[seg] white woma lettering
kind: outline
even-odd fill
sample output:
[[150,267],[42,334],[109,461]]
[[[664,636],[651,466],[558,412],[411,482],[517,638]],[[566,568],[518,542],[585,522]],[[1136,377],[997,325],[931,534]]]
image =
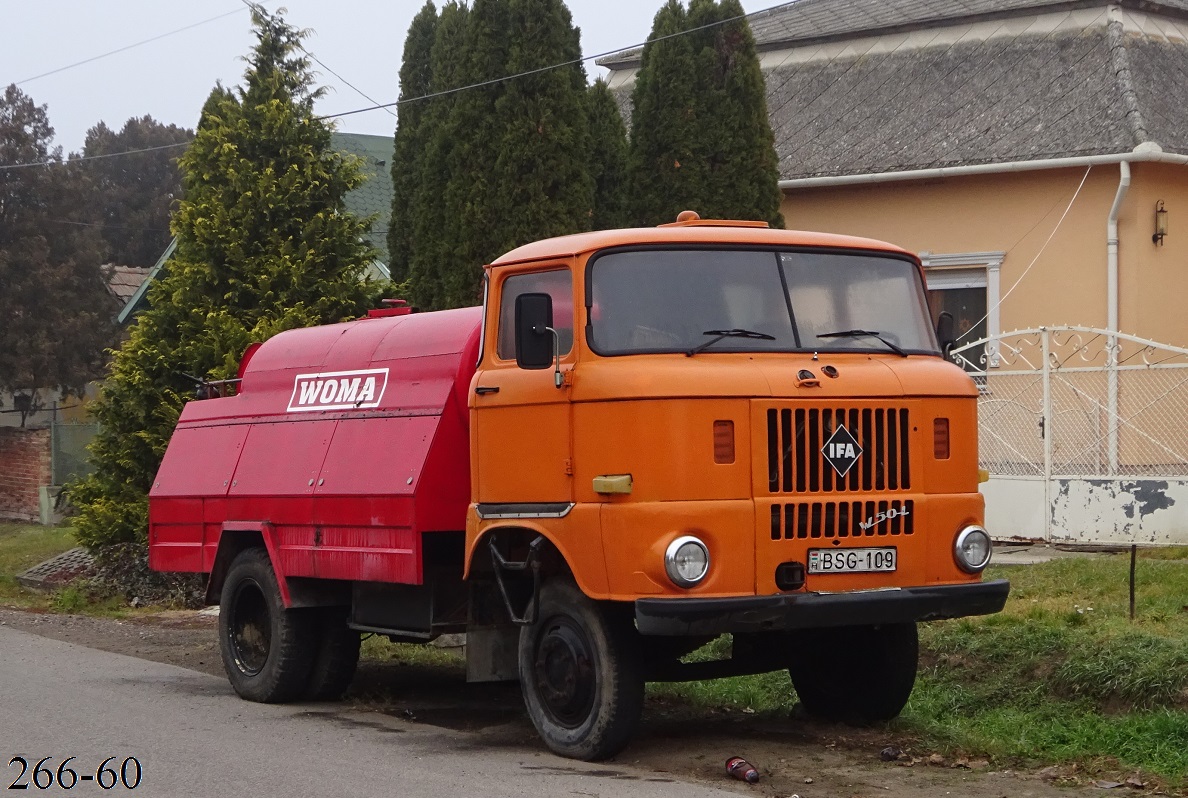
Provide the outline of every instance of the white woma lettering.
[[357,401],[360,403],[373,401],[375,399],[376,385],[376,377],[368,377],[359,396]]
[[300,384],[300,397],[299,404],[304,405],[316,403],[324,381],[319,380],[317,381],[311,381]]
[[361,379],[357,377],[353,379],[344,378],[340,381],[338,393],[335,404],[355,403],[361,381]]
[[387,387],[388,373],[387,368],[297,375],[287,411],[312,411],[338,409],[373,409],[379,406]]

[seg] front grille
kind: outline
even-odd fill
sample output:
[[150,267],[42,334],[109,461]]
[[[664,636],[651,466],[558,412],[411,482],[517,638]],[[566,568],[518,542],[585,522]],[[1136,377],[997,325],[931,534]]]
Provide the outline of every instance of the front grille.
[[[909,414],[907,408],[796,408],[780,409],[772,408],[767,411],[769,477],[768,486],[771,493],[863,491],[861,492],[910,490]],[[862,452],[844,477],[839,475],[822,454],[822,449],[836,429],[843,425],[854,436]]]
[[[843,538],[910,535],[914,533],[914,501],[869,500],[848,502],[812,502],[777,504],[771,506],[770,532],[772,540],[820,538]],[[880,513],[884,518],[878,521]]]

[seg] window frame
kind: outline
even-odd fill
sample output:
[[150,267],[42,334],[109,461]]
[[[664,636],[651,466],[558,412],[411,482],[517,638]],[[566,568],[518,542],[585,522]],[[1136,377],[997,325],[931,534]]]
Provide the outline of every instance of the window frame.
[[[927,286],[921,262],[910,254],[884,250],[872,250],[852,247],[786,246],[763,244],[662,242],[616,246],[599,250],[590,255],[584,267],[584,293],[585,321],[583,328],[586,346],[599,357],[624,357],[637,355],[682,354],[672,349],[640,349],[627,352],[600,350],[595,344],[593,334],[593,269],[599,259],[609,255],[633,252],[663,251],[755,251],[773,254],[776,259],[779,276],[787,302],[791,301],[787,288],[785,270],[778,265],[779,253],[816,254],[885,258],[905,262],[913,266],[924,303],[922,310],[927,316]],[[877,342],[869,347],[855,347],[842,350],[827,350],[820,347],[804,347],[747,351],[728,350],[727,354],[801,354],[827,351],[831,354],[894,354],[884,345]],[[943,357],[938,350],[904,350],[913,355]],[[794,309],[790,309],[790,315],[794,320]],[[930,316],[927,327],[932,328]]]
[[[575,282],[573,270],[568,263],[551,263],[541,266],[535,264],[530,268],[511,271],[498,277],[498,305],[494,308],[492,357],[494,362],[502,366],[517,365],[514,349],[514,329],[512,334],[513,350],[509,358],[500,354],[503,313],[507,295],[505,289],[508,282],[518,277],[527,277],[544,274],[562,272],[568,274],[572,313],[572,338],[569,349],[561,353],[560,358],[561,362],[574,362],[578,345],[577,334],[578,327],[577,310],[578,306],[574,292]],[[511,322],[514,328],[514,308]]]

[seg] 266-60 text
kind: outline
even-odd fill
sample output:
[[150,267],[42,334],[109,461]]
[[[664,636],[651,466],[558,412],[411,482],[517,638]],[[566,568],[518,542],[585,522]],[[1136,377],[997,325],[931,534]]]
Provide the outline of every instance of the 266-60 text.
[[32,787],[43,791],[55,786],[68,791],[85,782],[92,782],[104,790],[110,790],[118,787],[131,790],[140,785],[143,773],[139,760],[135,757],[120,758],[116,756],[108,757],[92,772],[81,773],[71,764],[77,757],[67,757],[54,767],[53,763],[54,757],[45,757],[35,762],[24,756],[13,756],[8,765],[13,769],[19,768],[19,772],[8,786],[8,790],[27,790]]

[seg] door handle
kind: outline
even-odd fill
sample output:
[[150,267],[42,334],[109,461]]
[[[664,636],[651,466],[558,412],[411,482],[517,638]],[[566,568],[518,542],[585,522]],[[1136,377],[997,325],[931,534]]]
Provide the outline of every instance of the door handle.
[[498,393],[501,389],[497,386],[477,386],[475,389],[475,393],[481,395]]

